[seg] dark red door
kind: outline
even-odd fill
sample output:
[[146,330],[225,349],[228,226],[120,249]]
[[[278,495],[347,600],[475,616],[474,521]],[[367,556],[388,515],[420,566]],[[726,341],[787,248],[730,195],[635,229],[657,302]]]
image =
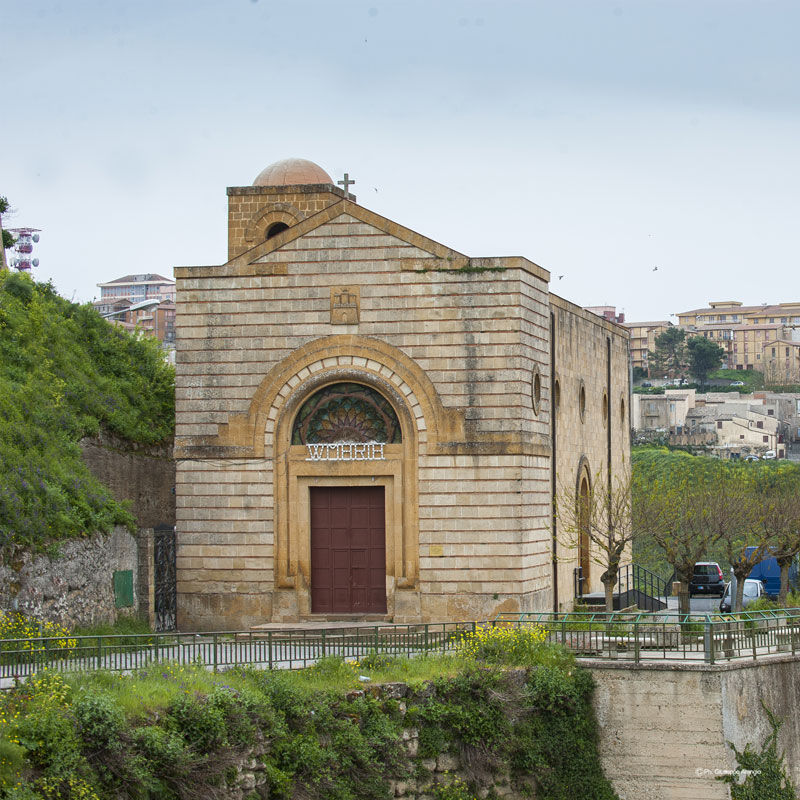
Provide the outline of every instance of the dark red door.
[[311,588],[313,613],[386,613],[385,511],[383,487],[311,487],[310,492],[311,545]]

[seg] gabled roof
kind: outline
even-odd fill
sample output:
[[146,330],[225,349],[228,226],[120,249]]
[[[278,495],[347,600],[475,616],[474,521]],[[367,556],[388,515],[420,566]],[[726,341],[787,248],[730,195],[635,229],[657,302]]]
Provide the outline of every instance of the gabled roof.
[[549,271],[521,256],[505,257],[472,258],[365,208],[347,199],[342,199],[244,252],[220,266],[176,267],[176,276],[222,276],[230,274],[265,274],[261,271],[273,265],[265,264],[266,257],[323,225],[343,215],[352,217],[427,254],[424,258],[408,259],[407,269],[444,269],[448,270],[521,268],[548,282],[550,278]]

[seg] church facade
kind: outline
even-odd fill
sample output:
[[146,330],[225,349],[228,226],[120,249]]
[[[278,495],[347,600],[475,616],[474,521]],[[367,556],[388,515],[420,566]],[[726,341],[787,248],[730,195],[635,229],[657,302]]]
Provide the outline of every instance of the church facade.
[[586,589],[603,589],[585,540],[570,548],[555,529],[553,498],[563,485],[580,491],[627,464],[629,449],[628,331],[550,293],[548,271],[522,257],[470,258],[362,207],[314,163],[294,159],[267,167],[251,186],[229,188],[229,261],[219,266],[177,267],[176,459],[178,618],[180,630],[241,629],[264,622],[338,618],[407,621],[485,619],[501,611],[565,609],[573,604],[576,567],[582,566]]

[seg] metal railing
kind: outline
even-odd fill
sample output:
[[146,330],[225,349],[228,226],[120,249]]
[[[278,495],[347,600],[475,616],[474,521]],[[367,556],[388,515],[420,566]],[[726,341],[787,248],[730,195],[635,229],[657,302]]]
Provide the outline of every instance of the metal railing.
[[648,597],[662,601],[666,606],[668,597],[671,592],[670,588],[666,581],[655,573],[635,563],[631,563],[620,566],[617,587],[615,591],[621,594],[630,590],[636,590]]
[[[667,604],[667,598],[671,592],[668,582],[655,573],[635,563],[631,562],[619,566],[617,583],[614,588],[614,597],[620,597],[628,592],[637,591],[649,598],[653,598]],[[582,568],[578,567],[573,570],[574,597],[578,600],[582,599],[584,595],[585,581]],[[651,607],[644,599],[644,610],[657,610],[658,606]]]
[[332,628],[206,633],[42,637],[0,640],[0,680],[5,685],[45,668],[66,672],[98,670],[129,672],[163,662],[200,663],[213,670],[248,665],[265,669],[294,669],[309,666],[327,655],[359,660],[372,653],[408,657],[452,651],[464,635],[483,626],[541,626],[548,642],[558,643],[578,657],[628,660],[636,663],[658,661],[715,663],[740,659],[755,659],[776,653],[800,654],[800,608],[732,614],[697,614],[689,615],[570,612],[505,613],[489,621],[357,626]]
[[373,652],[393,656],[413,656],[431,652],[444,652],[455,646],[463,634],[487,623],[466,622],[462,623],[395,624],[309,629],[199,633],[163,633],[117,636],[112,635],[43,637],[0,640],[0,679],[22,678],[44,668],[65,672],[101,669],[118,672],[128,672],[164,662],[200,663],[215,670],[245,665],[268,669],[292,669],[306,667],[323,657],[333,655],[349,659],[359,659]]
[[540,626],[546,631],[546,641],[560,644],[579,657],[627,660],[637,663],[644,661],[692,661],[712,664],[740,659],[752,659],[780,653],[798,654],[800,650],[800,609],[780,609],[732,614],[705,614],[677,615],[615,612],[611,613],[572,613],[537,612],[501,614],[493,621],[493,625],[520,626]]

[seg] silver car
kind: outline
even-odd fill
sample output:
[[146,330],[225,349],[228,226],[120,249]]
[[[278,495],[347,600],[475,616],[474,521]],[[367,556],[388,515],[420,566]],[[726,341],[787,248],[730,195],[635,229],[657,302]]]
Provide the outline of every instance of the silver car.
[[[745,579],[743,595],[743,609],[745,609],[759,598],[767,593],[764,584],[761,580],[751,579]],[[735,581],[731,581],[727,585],[719,607],[721,611],[727,613],[731,611],[732,601],[732,594],[735,590]]]

